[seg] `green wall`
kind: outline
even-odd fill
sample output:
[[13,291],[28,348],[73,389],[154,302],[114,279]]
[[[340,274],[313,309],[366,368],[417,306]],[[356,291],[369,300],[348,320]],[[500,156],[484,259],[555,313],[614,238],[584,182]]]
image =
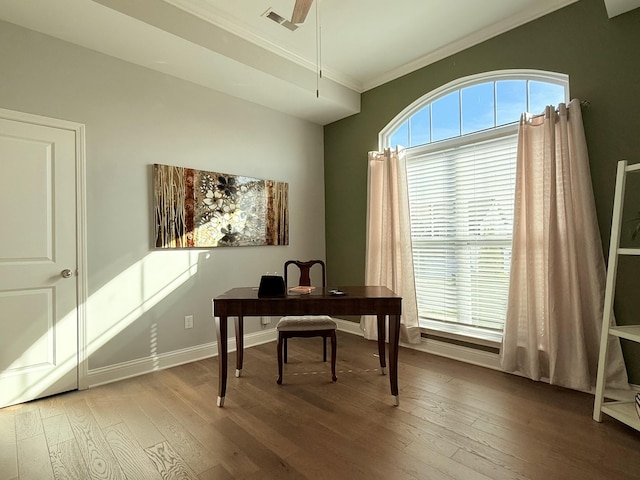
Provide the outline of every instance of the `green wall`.
[[[616,165],[619,159],[628,159],[631,163],[640,162],[640,8],[609,20],[603,0],[583,0],[400,78],[366,92],[362,96],[361,113],[328,125],[324,128],[325,154],[326,240],[329,285],[355,284],[364,282],[364,272],[367,172],[367,151],[378,149],[378,133],[398,113],[419,97],[455,79],[488,71],[523,68],[560,72],[569,75],[571,97],[590,102],[583,112],[599,224],[606,257],[608,248]],[[619,323],[640,323],[640,298],[637,278],[640,274],[640,262],[621,265],[616,300],[616,312]],[[640,348],[636,345],[623,345],[632,382],[640,384]],[[631,212],[640,210],[640,189],[630,188]]]

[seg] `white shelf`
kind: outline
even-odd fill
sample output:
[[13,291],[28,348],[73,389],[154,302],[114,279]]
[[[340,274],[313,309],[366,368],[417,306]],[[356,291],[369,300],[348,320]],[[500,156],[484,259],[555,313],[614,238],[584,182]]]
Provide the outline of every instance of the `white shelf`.
[[602,412],[614,418],[639,431],[640,431],[640,418],[636,411],[634,402],[629,402],[613,401],[611,402],[604,402],[601,409]]
[[616,389],[606,388],[604,398],[608,401],[615,401],[627,403],[635,401],[635,395],[640,392],[640,391],[633,389]]
[[629,325],[625,326],[620,326],[610,327],[609,332],[610,335],[615,335],[615,336],[636,342],[640,342],[640,325]]
[[640,255],[640,248],[619,248],[618,250],[618,254],[621,255],[629,255],[633,256],[636,255]]
[[605,392],[607,348],[610,336],[613,336],[640,343],[640,325],[634,325],[612,326],[614,299],[618,261],[619,255],[640,255],[640,248],[620,248],[624,197],[626,178],[627,173],[640,172],[640,163],[629,165],[625,160],[618,162],[616,178],[609,253],[609,258],[606,281],[599,357],[593,416],[594,420],[601,421],[602,412],[639,431],[640,431],[640,418],[635,406],[635,393],[631,391],[619,395],[620,392]]

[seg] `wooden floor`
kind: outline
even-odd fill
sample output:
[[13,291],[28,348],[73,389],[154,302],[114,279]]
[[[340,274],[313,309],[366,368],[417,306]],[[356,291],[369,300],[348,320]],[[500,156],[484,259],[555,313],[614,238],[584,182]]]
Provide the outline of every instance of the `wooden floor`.
[[321,361],[320,339],[293,339],[289,345],[290,364],[285,367],[283,386],[276,385],[277,368],[275,342],[246,350],[243,378],[230,376],[225,407],[216,408],[217,359],[210,359],[84,391],[60,395],[0,410],[0,479],[201,479],[452,479],[640,479],[640,433],[605,417],[603,424],[591,420],[592,396],[406,349],[400,349],[400,407],[392,407],[388,377],[379,375],[375,344],[353,335],[338,333],[338,383],[330,382],[329,366]]

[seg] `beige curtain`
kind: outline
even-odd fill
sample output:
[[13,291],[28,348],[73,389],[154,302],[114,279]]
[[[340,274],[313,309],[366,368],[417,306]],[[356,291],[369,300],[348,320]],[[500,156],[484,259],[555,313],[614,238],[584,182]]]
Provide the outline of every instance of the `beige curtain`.
[[[409,208],[404,151],[387,149],[383,152],[369,152],[366,259],[365,270],[365,284],[370,285],[387,286],[403,298],[400,337],[402,342],[415,343],[420,342],[412,253]],[[377,320],[375,316],[362,316],[361,326],[367,339],[377,340]]]
[[[595,386],[606,276],[602,246],[597,221],[587,151],[579,101],[573,100],[568,107],[561,103],[557,110],[547,106],[544,115],[533,117],[523,115],[519,129],[513,244],[509,297],[501,356],[502,367],[506,371],[516,372],[535,380],[544,380],[557,385],[584,391],[592,391]],[[610,387],[629,388],[619,342],[614,340],[608,365]]]

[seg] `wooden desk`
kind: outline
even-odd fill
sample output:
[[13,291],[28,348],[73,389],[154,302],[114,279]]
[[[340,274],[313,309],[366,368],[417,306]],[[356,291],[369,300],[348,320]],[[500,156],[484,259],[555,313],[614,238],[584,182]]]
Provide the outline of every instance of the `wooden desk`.
[[236,377],[240,377],[243,365],[243,347],[244,317],[253,316],[317,315],[377,315],[378,348],[382,373],[386,374],[385,349],[385,317],[389,316],[389,376],[391,392],[395,406],[399,404],[397,374],[397,366],[402,298],[386,287],[374,286],[339,287],[345,293],[344,297],[329,294],[329,289],[316,289],[312,293],[303,295],[289,295],[277,298],[259,298],[256,288],[234,288],[213,299],[213,314],[215,321],[219,355],[219,392],[217,403],[219,407],[223,407],[226,391],[228,360],[228,317],[235,317],[237,357]]

